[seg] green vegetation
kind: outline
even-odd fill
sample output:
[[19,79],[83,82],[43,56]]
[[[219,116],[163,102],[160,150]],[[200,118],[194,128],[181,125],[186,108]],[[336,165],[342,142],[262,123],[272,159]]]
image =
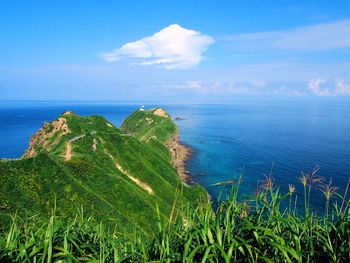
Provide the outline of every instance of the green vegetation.
[[[181,210],[182,205],[189,202],[193,204],[208,199],[205,191],[201,186],[184,187],[172,164],[170,151],[157,138],[172,137],[177,128],[168,117],[165,124],[166,128],[162,129],[158,123],[156,129],[152,129],[153,123],[149,124],[151,131],[147,134],[153,138],[149,140],[141,140],[115,127],[105,119],[99,116],[81,117],[69,112],[63,114],[56,120],[50,123],[46,123],[42,129],[32,137],[30,146],[21,160],[7,161],[0,162],[0,227],[7,227],[9,223],[8,213],[16,213],[20,216],[26,216],[37,215],[45,220],[49,219],[51,215],[51,209],[56,199],[56,215],[71,219],[75,217],[76,209],[83,205],[86,213],[93,216],[98,221],[102,220],[108,225],[117,225],[120,230],[130,234],[134,229],[145,235],[152,235],[156,227],[154,223],[158,219],[157,210],[158,205],[161,219],[166,220],[170,214]],[[144,122],[145,115],[137,115],[138,123]],[[175,197],[178,201],[176,207],[173,206]],[[182,189],[181,194],[176,196],[178,189]],[[138,128],[134,127],[133,131],[138,134]],[[173,129],[167,129],[171,122]],[[153,111],[143,111],[147,115]],[[156,119],[161,118],[154,115]]]
[[[135,230],[133,235],[126,236],[118,231],[118,227],[112,228],[102,222],[84,216],[83,209],[78,211],[75,219],[66,224],[62,222],[62,218],[55,215],[55,211],[46,223],[36,224],[35,218],[25,218],[25,225],[18,216],[13,216],[11,225],[0,240],[0,261],[33,262],[48,262],[61,260],[61,262],[350,262],[350,200],[346,198],[349,186],[349,182],[343,195],[338,194],[331,185],[323,185],[321,189],[326,200],[324,205],[331,208],[328,214],[318,215],[312,212],[306,200],[305,207],[306,215],[299,216],[295,206],[291,205],[284,209],[281,208],[281,202],[294,203],[296,196],[292,184],[287,193],[283,194],[274,186],[272,177],[268,177],[259,186],[256,194],[243,201],[237,199],[241,179],[233,184],[230,198],[220,203],[214,211],[212,203],[200,204],[195,208],[188,206],[180,214],[170,215],[166,221],[162,220],[159,211],[157,219],[154,223],[158,228],[154,236],[142,236]],[[306,189],[315,187],[317,178],[311,173],[300,179]],[[308,190],[304,198],[308,200]],[[331,197],[338,197],[330,202]]]
[[144,111],[136,111],[125,120],[121,128],[126,132],[132,134],[137,138],[143,141],[156,137],[160,142],[164,143],[168,141],[177,131],[177,127],[173,122],[168,114],[160,108]]

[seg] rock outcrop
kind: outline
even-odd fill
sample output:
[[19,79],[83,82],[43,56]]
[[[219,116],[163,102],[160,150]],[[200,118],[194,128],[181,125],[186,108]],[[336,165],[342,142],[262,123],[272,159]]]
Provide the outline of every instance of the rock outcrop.
[[178,134],[177,136],[176,134],[166,145],[167,147],[171,153],[172,157],[172,163],[174,167],[177,171],[180,177],[184,183],[189,184],[193,184],[193,181],[189,173],[186,169],[186,163],[190,156],[192,151],[191,150],[189,146],[180,143]]
[[[30,140],[28,149],[24,152],[23,158],[36,156],[38,148],[47,148],[49,151],[51,147],[56,145],[62,137],[62,136],[70,133],[70,130],[68,126],[67,119],[63,117],[60,117],[54,121],[50,123],[45,123],[43,127],[36,133],[32,136]],[[66,112],[61,116],[65,115],[72,114],[71,112]]]

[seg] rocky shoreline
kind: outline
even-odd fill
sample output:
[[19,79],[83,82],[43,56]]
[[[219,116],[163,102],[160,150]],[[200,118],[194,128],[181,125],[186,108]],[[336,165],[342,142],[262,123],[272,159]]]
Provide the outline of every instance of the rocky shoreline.
[[192,152],[191,148],[187,145],[181,144],[179,140],[179,136],[178,134],[172,138],[166,145],[170,151],[172,155],[172,163],[174,167],[177,171],[181,179],[184,183],[189,185],[194,183],[194,182],[190,174],[186,168],[186,163],[190,157],[192,153]]

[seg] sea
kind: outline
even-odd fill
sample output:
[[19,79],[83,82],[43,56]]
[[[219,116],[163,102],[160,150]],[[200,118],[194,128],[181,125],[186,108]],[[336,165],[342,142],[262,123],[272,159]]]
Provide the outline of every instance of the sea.
[[[299,199],[297,206],[302,205],[303,189],[299,179],[302,173],[307,174],[319,165],[318,175],[324,177],[326,181],[337,187],[340,194],[344,192],[350,176],[350,103],[349,99],[335,98],[243,98],[224,104],[196,104],[152,103],[144,104],[145,108],[162,107],[168,111],[174,119],[180,117],[175,122],[179,127],[181,141],[192,148],[193,153],[186,165],[195,182],[205,187],[213,199],[226,198],[232,186],[223,186],[217,183],[243,178],[239,189],[241,198],[252,195],[256,192],[258,184],[270,175],[274,178],[274,185],[280,188],[281,193],[286,193],[290,184],[294,185]],[[88,102],[0,101],[0,158],[19,158],[28,146],[29,139],[45,122],[53,120],[65,111],[70,110],[80,115],[102,115],[118,127],[127,116],[140,108],[141,103],[125,102]],[[325,205],[323,194],[315,187],[312,193],[311,204],[314,210],[321,212]]]

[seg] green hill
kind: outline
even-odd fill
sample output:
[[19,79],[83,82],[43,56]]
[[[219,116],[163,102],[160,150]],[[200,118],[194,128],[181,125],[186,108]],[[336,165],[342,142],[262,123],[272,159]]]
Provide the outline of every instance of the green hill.
[[168,142],[173,135],[177,132],[177,128],[171,119],[167,112],[160,108],[157,108],[149,110],[140,110],[135,112],[127,118],[123,123],[121,127],[127,133],[131,134],[137,138],[142,141],[146,141],[154,138],[163,143]]
[[[206,191],[201,187],[184,185],[172,164],[172,155],[165,143],[177,135],[177,128],[166,112],[160,109],[136,111],[123,122],[122,129],[118,129],[105,119],[99,116],[82,117],[70,112],[66,112],[50,123],[46,123],[31,139],[29,147],[20,160],[0,161],[0,215],[17,211],[21,214],[38,215],[44,218],[49,217],[56,199],[56,213],[63,215],[68,218],[75,215],[80,206],[84,206],[85,213],[94,215],[95,219],[115,223],[122,229],[128,231],[136,228],[145,233],[152,233],[157,217],[157,208],[159,207],[160,216],[165,220],[173,213],[180,213],[182,205],[189,203],[194,204],[200,200],[206,199]],[[7,221],[2,216],[3,224]],[[176,206],[172,207],[175,199]]]

